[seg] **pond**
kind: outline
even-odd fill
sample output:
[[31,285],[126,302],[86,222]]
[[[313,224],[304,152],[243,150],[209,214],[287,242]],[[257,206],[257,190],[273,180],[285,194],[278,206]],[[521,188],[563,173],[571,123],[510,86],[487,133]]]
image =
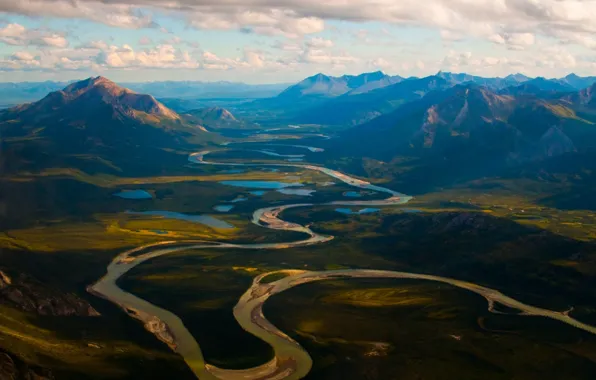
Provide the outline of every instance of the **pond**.
[[243,196],[239,195],[236,198],[228,202],[233,203],[234,203],[246,201],[249,199]]
[[312,193],[316,192],[316,190],[308,189],[292,189],[288,188],[286,189],[280,189],[276,190],[277,192],[288,195],[311,196],[312,196]]
[[352,191],[348,191],[343,193],[343,196],[348,197],[362,197],[362,194],[360,192]]
[[150,193],[144,190],[123,190],[121,191],[112,195],[118,197],[125,199],[152,199],[153,197]]
[[220,212],[228,212],[234,208],[234,206],[232,205],[217,205],[213,207],[214,210]]
[[226,169],[228,170],[224,170],[218,171],[218,173],[223,174],[235,174],[244,173],[245,171],[245,169]]
[[288,195],[300,195],[308,197],[312,196],[312,194],[317,190],[305,189],[278,189],[280,190],[275,190],[279,193],[285,194]]
[[345,214],[353,215],[351,214],[359,215],[371,213],[375,213],[381,210],[377,208],[365,208],[358,211],[353,211],[352,209],[348,208],[338,208],[334,210],[336,211]]
[[228,229],[234,228],[234,226],[226,222],[211,216],[207,215],[193,215],[175,212],[167,211],[150,211],[138,212],[128,211],[129,214],[136,215],[159,216],[168,219],[175,219],[188,221],[190,222],[203,224],[213,228]]
[[261,196],[265,194],[267,192],[262,190],[257,190],[255,191],[250,191],[249,193],[256,196]]
[[300,183],[296,182],[288,183],[289,182],[270,181],[246,180],[230,180],[228,181],[220,181],[219,183],[226,185],[238,187],[252,188],[259,189],[280,189],[290,187],[299,187],[304,186]]

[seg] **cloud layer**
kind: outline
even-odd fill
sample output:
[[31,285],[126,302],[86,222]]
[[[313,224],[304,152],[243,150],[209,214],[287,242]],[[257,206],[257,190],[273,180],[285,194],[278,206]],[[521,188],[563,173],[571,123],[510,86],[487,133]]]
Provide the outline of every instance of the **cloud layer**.
[[[0,11],[5,22],[0,24],[0,45],[8,46],[0,65],[0,70],[125,70],[139,68],[159,69],[246,70],[268,72],[278,70],[348,70],[355,71],[373,68],[414,75],[440,69],[458,71],[505,73],[518,70],[546,75],[554,71],[593,70],[596,58],[596,0],[425,0],[250,0],[0,0]],[[32,21],[44,17],[100,23],[114,28],[138,30],[135,40],[114,42],[79,41],[63,31],[39,27],[26,27],[11,19],[13,15],[30,16]],[[254,42],[229,49],[202,49],[197,42],[184,41],[184,37],[169,32],[173,24],[185,30],[237,32],[266,42],[265,48]],[[410,43],[405,30],[425,32],[434,41]]]
[[150,14],[155,10],[177,14],[195,28],[223,30],[236,29],[265,34],[280,34],[294,36],[315,33],[324,29],[324,20],[343,20],[356,22],[378,21],[396,24],[408,24],[436,28],[452,35],[460,33],[502,43],[512,40],[511,46],[522,46],[531,39],[530,34],[538,33],[552,35],[573,33],[579,36],[596,32],[596,2],[577,0],[426,0],[423,4],[418,0],[326,0],[107,0],[99,1],[85,0],[30,0],[26,1],[0,0],[0,12],[28,15],[86,19],[124,28],[140,28],[156,26]]

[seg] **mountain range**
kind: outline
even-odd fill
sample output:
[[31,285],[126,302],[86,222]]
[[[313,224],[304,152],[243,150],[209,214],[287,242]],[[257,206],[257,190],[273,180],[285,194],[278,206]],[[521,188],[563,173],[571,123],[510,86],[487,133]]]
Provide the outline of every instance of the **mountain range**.
[[579,91],[558,93],[554,96],[543,97],[544,92],[513,94],[509,91],[505,93],[472,83],[468,83],[446,88],[438,88],[419,99],[407,102],[390,112],[365,123],[341,132],[337,138],[329,141],[326,149],[335,151],[338,156],[367,157],[374,160],[385,170],[400,171],[401,180],[414,184],[438,184],[443,179],[448,182],[457,178],[491,176],[516,167],[521,169],[532,163],[556,160],[562,157],[574,156],[573,162],[579,164],[577,168],[568,167],[569,172],[584,170],[584,164],[596,149],[596,103],[592,94],[596,89],[596,84]]
[[[376,72],[357,76],[328,77],[321,74],[308,78],[289,88],[276,97],[254,102],[260,107],[272,109],[284,109],[287,122],[345,126],[362,124],[382,115],[389,113],[405,103],[422,98],[431,91],[451,88],[458,85],[473,84],[484,87],[499,94],[516,96],[524,94],[538,96],[545,98],[557,97],[564,93],[572,93],[587,87],[596,82],[596,77],[582,77],[572,74],[560,79],[530,78],[520,74],[513,74],[503,78],[487,78],[465,74],[458,74],[443,72],[423,78],[413,78],[390,77],[380,72]],[[350,81],[351,78],[368,78],[368,81]],[[350,88],[350,82],[358,88]]]
[[[220,98],[224,99],[245,98],[263,98],[275,96],[289,86],[285,84],[264,84],[252,85],[243,83],[229,82],[172,81],[156,81],[152,82],[120,83],[120,85],[140,93],[147,93],[157,98],[196,99],[203,99]],[[60,90],[76,81],[47,81],[43,82],[8,82],[0,83],[0,105],[14,105],[26,102],[36,101],[51,92]]]

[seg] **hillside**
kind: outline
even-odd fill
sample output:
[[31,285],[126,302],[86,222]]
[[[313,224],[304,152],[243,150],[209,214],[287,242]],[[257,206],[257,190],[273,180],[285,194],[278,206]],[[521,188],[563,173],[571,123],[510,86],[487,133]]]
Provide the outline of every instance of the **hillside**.
[[357,125],[373,119],[379,116],[392,111],[401,105],[421,98],[431,91],[447,88],[451,85],[445,80],[436,76],[431,76],[420,79],[410,79],[365,93],[355,94],[351,92],[327,101],[314,107],[305,109],[297,118],[297,122],[336,125]]
[[570,154],[582,154],[596,147],[596,130],[592,121],[579,112],[577,104],[562,100],[547,100],[529,96],[501,95],[484,87],[468,84],[453,87],[443,91],[434,91],[422,99],[408,103],[389,114],[341,133],[340,137],[330,142],[328,148],[353,157],[366,157],[376,161],[387,172],[400,173],[400,178],[405,181],[409,175],[416,179],[417,185],[424,186],[452,181],[465,177],[473,178],[494,175],[505,169],[533,162],[548,160]]
[[371,87],[373,83],[381,81],[389,77],[385,74],[379,71],[377,72],[360,74],[356,76],[348,75],[337,77],[328,76],[320,73],[311,77],[307,78],[300,82],[288,88],[277,96],[278,99],[294,99],[307,96],[319,97],[332,97],[344,94],[352,90],[357,89],[365,85]]
[[[144,157],[164,156],[163,148],[182,148],[189,144],[209,141],[215,137],[188,122],[175,112],[166,107],[150,95],[140,94],[119,86],[104,77],[95,77],[71,84],[61,90],[52,92],[39,101],[22,105],[0,112],[0,131],[4,137],[4,170],[9,172],[67,165],[87,170],[99,170],[98,161],[111,162],[116,168],[136,167],[135,161]],[[103,165],[106,170],[111,165]]]
[[292,117],[308,108],[316,106],[336,97],[346,94],[351,93],[355,95],[361,94],[391,85],[402,80],[402,77],[391,77],[378,70],[377,72],[365,73],[358,75],[345,75],[338,77],[328,76],[320,73],[305,79],[289,87],[278,95],[268,99],[261,99],[245,105],[243,108],[262,111],[263,109],[273,111],[277,114],[281,113],[286,116]]

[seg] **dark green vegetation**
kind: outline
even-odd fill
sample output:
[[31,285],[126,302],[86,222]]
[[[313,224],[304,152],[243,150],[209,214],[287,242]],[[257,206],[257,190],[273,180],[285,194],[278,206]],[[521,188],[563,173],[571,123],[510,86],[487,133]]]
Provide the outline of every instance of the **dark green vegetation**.
[[444,286],[415,282],[349,280],[311,284],[295,288],[274,297],[265,305],[264,311],[271,321],[303,345],[314,356],[314,367],[307,379],[343,379],[348,378],[371,379],[558,379],[562,378],[591,379],[596,370],[593,355],[596,339],[566,327],[557,326],[553,321],[490,314],[486,310],[486,301],[480,297]]

